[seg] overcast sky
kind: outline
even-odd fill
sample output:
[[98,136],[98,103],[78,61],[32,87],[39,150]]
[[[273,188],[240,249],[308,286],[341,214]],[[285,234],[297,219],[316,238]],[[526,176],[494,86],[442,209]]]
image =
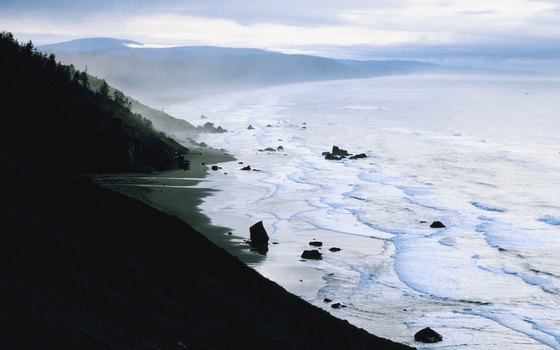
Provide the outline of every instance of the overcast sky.
[[264,48],[288,52],[301,52],[336,57],[361,58],[374,58],[382,56],[449,58],[458,56],[494,60],[560,59],[560,0],[297,0],[169,0],[94,0],[0,0],[0,29],[11,31],[21,40],[33,40],[37,45],[85,37],[111,37],[129,39],[152,45],[209,45]]

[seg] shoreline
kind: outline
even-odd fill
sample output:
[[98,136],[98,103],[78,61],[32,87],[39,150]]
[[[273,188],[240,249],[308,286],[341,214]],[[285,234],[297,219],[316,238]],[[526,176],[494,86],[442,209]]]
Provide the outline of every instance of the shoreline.
[[[246,237],[240,232],[229,226],[215,224],[199,207],[204,200],[218,190],[214,189],[208,178],[211,166],[237,159],[221,150],[210,148],[204,148],[195,150],[187,155],[191,163],[189,170],[171,170],[159,172],[152,174],[108,174],[94,177],[95,182],[114,191],[129,197],[137,199],[160,211],[177,217],[194,228],[219,247],[224,249],[234,256],[250,266],[258,264],[264,257],[249,250],[249,246],[244,241]],[[245,221],[239,223],[240,219],[232,217],[230,221],[235,221],[233,227],[244,227],[247,232],[249,227]]]
[[73,178],[51,168],[10,156],[1,159],[3,171],[13,182],[1,199],[3,243],[0,249],[3,279],[0,283],[0,303],[4,311],[0,316],[0,341],[6,348],[29,349],[96,349],[103,348],[124,349],[263,349],[412,349],[407,346],[382,339],[332,316],[289,293],[230,255],[178,218],[160,211],[142,202],[93,183],[86,178]]
[[[290,260],[285,260],[286,257],[276,256],[275,250],[280,242],[272,235],[273,231],[266,219],[263,221],[270,237],[269,254],[264,256],[252,250],[246,242],[249,238],[249,227],[259,220],[220,212],[218,216],[207,213],[201,208],[202,203],[217,192],[227,192],[228,183],[233,179],[221,168],[217,171],[210,170],[213,165],[236,161],[235,157],[221,150],[211,148],[197,149],[188,156],[191,161],[191,170],[169,170],[148,175],[138,174],[112,174],[95,177],[96,182],[116,192],[139,200],[160,211],[177,217],[201,233],[216,245],[240,260],[266,278],[280,285],[289,292],[309,302],[318,298],[318,293],[326,284],[327,272],[312,261],[300,262],[299,252]],[[332,308],[325,308],[321,303],[316,303],[330,313]],[[237,164],[228,167],[231,171],[238,168]]]

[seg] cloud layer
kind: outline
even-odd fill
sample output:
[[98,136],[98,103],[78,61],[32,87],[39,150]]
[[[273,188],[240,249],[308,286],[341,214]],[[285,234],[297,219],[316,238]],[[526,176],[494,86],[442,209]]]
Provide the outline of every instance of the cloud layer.
[[404,57],[445,56],[487,56],[495,59],[512,58],[559,59],[560,23],[560,6],[556,0],[439,0],[435,1],[417,0],[345,0],[325,0],[321,1],[299,0],[279,0],[258,1],[250,0],[164,1],[130,0],[113,1],[109,0],[86,1],[70,0],[3,0],[0,4],[0,25],[2,29],[12,31],[22,40],[31,39],[41,44],[84,37],[101,36],[124,38],[155,45],[210,45],[254,47],[284,51],[365,58],[398,53]]

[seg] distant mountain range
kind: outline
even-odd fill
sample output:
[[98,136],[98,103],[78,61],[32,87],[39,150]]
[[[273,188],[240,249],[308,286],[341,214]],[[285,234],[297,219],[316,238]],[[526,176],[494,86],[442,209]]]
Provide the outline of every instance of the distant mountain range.
[[366,61],[342,60],[306,55],[292,55],[258,49],[214,47],[210,46],[187,46],[163,48],[152,48],[133,41],[108,38],[89,38],[38,47],[43,51],[55,53],[62,62],[75,65],[79,69],[87,69],[90,74],[104,78],[112,85],[135,97],[152,103],[156,100],[169,99],[186,99],[211,93],[292,83],[342,79],[364,78],[378,76],[452,71],[452,68],[426,63],[411,61]]

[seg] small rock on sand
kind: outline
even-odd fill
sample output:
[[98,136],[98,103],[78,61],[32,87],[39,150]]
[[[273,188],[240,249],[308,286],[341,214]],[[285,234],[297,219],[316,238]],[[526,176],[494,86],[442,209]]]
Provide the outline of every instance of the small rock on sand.
[[414,337],[416,341],[427,343],[434,343],[442,341],[442,337],[440,334],[428,327],[425,328],[417,332]]

